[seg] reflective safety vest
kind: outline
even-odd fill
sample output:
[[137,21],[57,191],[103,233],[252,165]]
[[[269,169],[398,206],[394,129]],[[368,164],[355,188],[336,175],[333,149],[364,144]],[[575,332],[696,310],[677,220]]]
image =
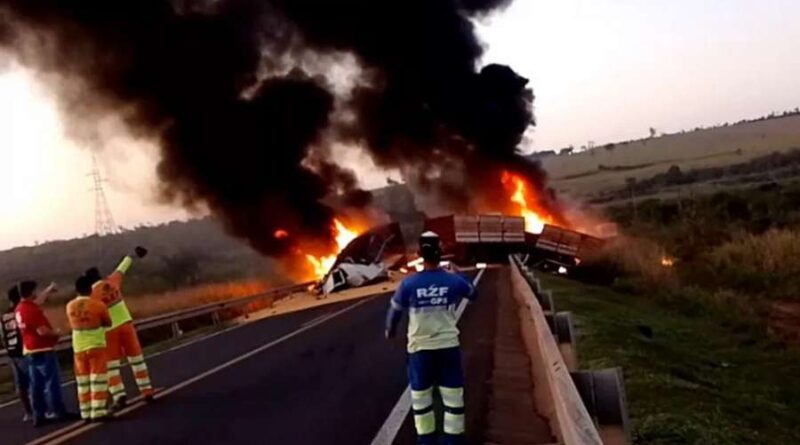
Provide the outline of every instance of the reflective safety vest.
[[105,327],[111,323],[111,319],[108,309],[101,302],[85,296],[79,296],[68,303],[66,311],[69,322],[72,329],[72,335],[73,349],[75,353],[83,352],[91,349],[102,348],[106,347]]
[[459,346],[459,330],[457,326],[456,308],[462,298],[473,299],[475,294],[472,284],[461,276],[442,269],[421,271],[404,279],[397,289],[391,301],[391,308],[395,311],[408,311],[409,315],[407,351],[411,353],[427,350],[435,350]]
[[132,264],[132,259],[126,256],[118,266],[115,271],[105,279],[99,281],[93,285],[91,297],[96,300],[102,301],[108,309],[112,323],[110,330],[125,323],[132,321],[132,317],[124,301],[121,291],[122,278]]

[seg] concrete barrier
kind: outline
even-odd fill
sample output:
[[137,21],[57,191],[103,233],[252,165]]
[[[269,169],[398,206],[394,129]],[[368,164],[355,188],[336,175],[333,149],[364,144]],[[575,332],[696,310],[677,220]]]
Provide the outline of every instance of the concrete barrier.
[[[541,414],[548,418],[552,432],[563,445],[603,445],[601,437],[575,385],[561,353],[556,339],[545,317],[545,313],[539,300],[521,271],[519,263],[512,256],[511,261],[511,278],[512,294],[518,303],[521,326],[521,333],[531,360],[534,384],[534,397]],[[552,305],[552,296],[544,300]]]

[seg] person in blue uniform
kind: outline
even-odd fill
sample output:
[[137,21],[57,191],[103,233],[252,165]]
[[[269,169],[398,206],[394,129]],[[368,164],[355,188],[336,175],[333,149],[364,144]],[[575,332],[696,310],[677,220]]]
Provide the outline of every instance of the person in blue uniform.
[[456,309],[461,299],[475,300],[475,291],[473,285],[460,275],[446,271],[439,266],[442,254],[439,237],[435,232],[425,232],[419,238],[419,253],[424,262],[424,270],[403,279],[392,298],[387,316],[385,337],[392,338],[403,313],[408,311],[409,317],[407,338],[408,364],[408,375],[410,384],[415,427],[419,443],[425,445],[437,443],[437,430],[433,403],[434,387],[438,388],[444,407],[443,424],[444,440],[447,445],[463,444],[465,435],[464,379],[457,321]]

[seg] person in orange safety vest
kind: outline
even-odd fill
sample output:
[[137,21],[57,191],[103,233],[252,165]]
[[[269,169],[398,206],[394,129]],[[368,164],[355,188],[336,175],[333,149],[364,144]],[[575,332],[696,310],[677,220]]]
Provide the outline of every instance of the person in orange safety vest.
[[[112,274],[105,278],[101,277],[97,267],[87,270],[86,275],[92,284],[91,298],[102,301],[108,308],[112,323],[111,327],[106,331],[106,335],[108,363],[108,389],[113,401],[113,409],[120,409],[126,405],[127,397],[120,371],[123,358],[127,358],[131,366],[137,386],[147,401],[152,401],[154,392],[137,333],[133,320],[123,298],[121,291],[122,280],[132,264],[133,260],[132,256],[125,256]],[[136,247],[135,254],[138,258],[143,258],[148,252],[144,247]]]
[[69,323],[72,330],[72,339],[74,355],[74,368],[81,418],[87,421],[100,421],[107,417],[108,385],[106,347],[106,328],[112,326],[112,322],[107,306],[101,302],[91,298],[92,288],[90,279],[84,275],[77,279],[75,286],[78,295],[67,304],[66,310]]

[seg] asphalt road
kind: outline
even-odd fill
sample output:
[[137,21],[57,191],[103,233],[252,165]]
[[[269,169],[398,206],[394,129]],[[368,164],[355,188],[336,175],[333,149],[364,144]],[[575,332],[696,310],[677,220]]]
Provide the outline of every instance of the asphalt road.
[[[150,443],[171,444],[249,444],[282,443],[288,444],[367,443],[379,427],[405,385],[403,349],[382,339],[383,323],[389,297],[383,296],[354,303],[356,307],[179,391],[118,421],[90,431],[69,443],[115,445]],[[271,319],[254,323],[255,329],[243,340],[251,343],[249,351],[276,338]],[[205,342],[202,348],[207,353],[225,349],[233,339],[224,335]],[[174,365],[193,360],[197,351],[181,351],[182,357],[175,357]]]
[[[135,408],[115,421],[80,429],[74,435],[37,443],[53,443],[118,445],[147,443],[174,444],[261,444],[265,443],[304,444],[369,444],[406,387],[404,336],[388,342],[382,336],[388,293],[366,299],[320,307],[301,312],[263,319],[150,358],[148,362],[155,387],[165,388],[157,402]],[[488,359],[492,332],[482,314],[495,312],[491,309],[486,311],[467,310],[462,321],[464,334],[465,358],[468,368],[468,402],[475,408],[467,415],[476,427],[483,415],[485,373],[490,371]],[[10,445],[27,444],[54,429],[36,430],[19,421],[19,405],[0,409],[0,443]],[[399,444],[414,439],[408,423],[400,432]],[[75,408],[74,385],[64,388],[69,405]],[[491,300],[484,297],[480,305],[491,305]]]
[[[152,379],[156,387],[170,388],[317,321],[323,316],[357,305],[352,309],[326,321],[218,373],[196,382],[118,420],[101,426],[77,437],[70,443],[89,444],[138,444],[157,440],[163,444],[200,443],[264,443],[260,432],[274,429],[275,434],[287,433],[300,426],[300,430],[322,431],[325,422],[344,412],[335,398],[354,386],[342,384],[342,380],[379,378],[381,370],[396,381],[397,395],[403,389],[404,375],[393,371],[404,361],[402,350],[382,339],[382,325],[388,297],[384,295],[367,300],[334,304],[296,313],[263,319],[148,359]],[[21,413],[19,404],[0,408],[0,442],[4,445],[25,444],[66,425],[37,429],[20,421]],[[324,409],[302,409],[302,405],[313,400],[327,401],[334,415],[328,416]],[[67,385],[63,390],[69,408],[76,409],[75,385]],[[365,411],[373,412],[379,426],[383,416],[368,402]],[[320,413],[317,426],[305,423],[316,413]],[[382,387],[387,393],[394,388],[387,380]],[[288,443],[322,443],[311,440]],[[302,423],[290,422],[287,418],[301,419]],[[387,401],[386,413],[394,402]],[[387,394],[386,398],[390,400],[395,394]],[[376,404],[380,396],[370,400]],[[373,362],[373,355],[381,359]]]

